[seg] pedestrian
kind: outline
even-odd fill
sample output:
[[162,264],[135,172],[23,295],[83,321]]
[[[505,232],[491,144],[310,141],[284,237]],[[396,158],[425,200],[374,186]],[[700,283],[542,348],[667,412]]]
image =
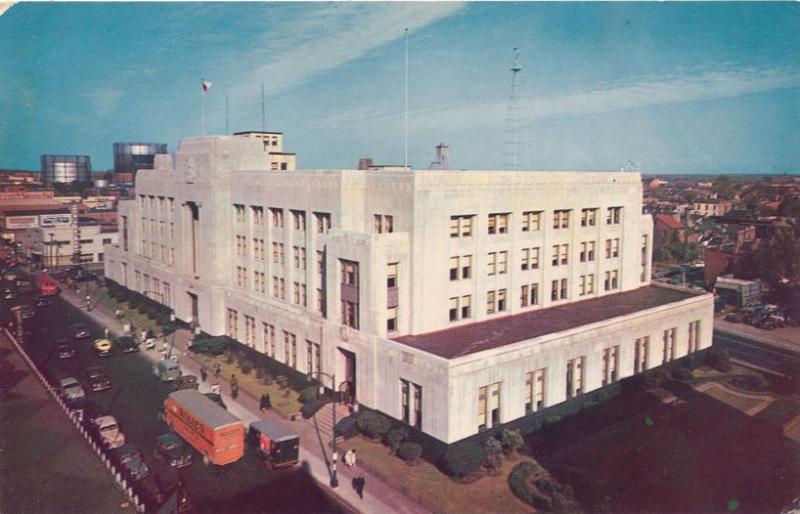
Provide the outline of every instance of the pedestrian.
[[266,394],[262,394],[260,401],[260,410],[262,411],[269,410],[271,407],[271,399],[269,393],[264,393]]
[[355,467],[357,462],[356,450],[357,449],[353,448],[350,450],[351,454],[351,460],[350,467]]
[[353,450],[351,449],[346,451],[343,457],[343,461],[346,466],[351,467],[352,467],[352,460],[353,456],[352,454]]
[[363,499],[363,493],[365,486],[365,478],[363,474],[358,477],[353,479],[354,483],[353,484],[356,491],[360,499]]
[[201,368],[200,372],[201,378],[202,381],[205,382],[207,378],[207,368],[203,365]]
[[238,385],[236,384],[231,384],[231,397],[234,399],[236,399],[238,395]]
[[219,363],[217,361],[214,366],[214,374],[215,378],[219,378],[220,376],[221,371],[221,367]]
[[238,387],[238,380],[234,374],[231,375],[230,383],[233,388],[235,386]]
[[104,336],[107,340],[109,336],[109,330],[106,326],[106,328],[104,328]]

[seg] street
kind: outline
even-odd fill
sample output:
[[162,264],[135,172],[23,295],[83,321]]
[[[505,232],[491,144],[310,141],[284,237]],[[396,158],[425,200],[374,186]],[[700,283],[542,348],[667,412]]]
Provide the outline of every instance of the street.
[[800,363],[800,353],[761,343],[745,337],[715,330],[713,338],[714,343],[724,348],[730,353],[731,357],[754,365],[762,368],[783,374],[789,365]]
[[[101,366],[106,369],[113,388],[103,392],[89,393],[90,398],[104,411],[114,415],[127,439],[141,448],[152,471],[147,481],[154,481],[155,472],[166,466],[153,457],[156,437],[168,431],[166,426],[157,418],[157,411],[172,388],[170,384],[161,382],[153,375],[150,362],[139,353],[125,354],[118,352],[109,357],[97,357],[92,350],[93,340],[103,336],[103,329],[79,311],[60,298],[54,297],[51,306],[38,309],[36,317],[27,324],[30,334],[24,345],[32,359],[53,382],[71,375],[84,383],[86,367]],[[292,470],[270,471],[259,457],[249,449],[240,461],[221,467],[204,465],[201,456],[193,449],[194,464],[178,471],[184,478],[193,505],[197,512],[345,512],[328,497],[304,470],[302,464]],[[57,339],[68,336],[67,327],[74,322],[82,322],[91,329],[91,337],[76,343],[77,355],[68,359],[59,359],[55,351]],[[33,295],[29,294],[3,304],[2,321],[6,327],[10,318],[9,308],[16,304],[30,302]]]

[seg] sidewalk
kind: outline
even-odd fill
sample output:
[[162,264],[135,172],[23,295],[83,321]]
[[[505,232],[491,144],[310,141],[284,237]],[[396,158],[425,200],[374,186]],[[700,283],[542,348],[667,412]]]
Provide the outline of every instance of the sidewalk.
[[[330,488],[330,444],[332,433],[330,421],[332,404],[327,405],[308,421],[298,417],[297,421],[289,421],[273,411],[260,412],[258,400],[241,389],[236,401],[229,396],[230,388],[228,381],[221,377],[219,381],[223,388],[223,398],[231,413],[248,423],[260,419],[267,419],[280,424],[299,435],[301,442],[300,460],[307,462],[310,474],[321,484],[358,511],[369,513],[424,513],[429,511],[356,464],[355,470],[347,468],[341,460],[347,448],[346,441],[338,447],[339,461],[337,467],[339,488]],[[118,335],[122,333],[124,320],[119,320],[102,304],[93,305],[91,312],[85,313],[85,299],[79,294],[64,287],[60,296],[106,328],[113,334]],[[184,374],[191,374],[200,377],[200,365],[187,350],[191,335],[188,330],[177,330],[172,355],[178,359]],[[364,498],[359,498],[351,484],[352,479],[360,475],[365,476]],[[142,355],[155,362],[161,358],[157,349],[141,351]],[[206,383],[200,383],[200,392],[208,392],[211,380],[210,376]],[[337,409],[337,419],[344,413]]]
[[741,323],[733,323],[724,320],[722,316],[717,316],[714,320],[714,329],[720,332],[734,335],[750,339],[763,344],[790,351],[800,353],[800,327],[789,327],[779,328],[769,331],[761,329]]

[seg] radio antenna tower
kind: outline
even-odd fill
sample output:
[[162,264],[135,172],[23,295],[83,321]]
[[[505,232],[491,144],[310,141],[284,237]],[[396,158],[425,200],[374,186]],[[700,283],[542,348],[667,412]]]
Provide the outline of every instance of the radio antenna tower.
[[505,165],[508,169],[515,170],[519,169],[520,153],[520,139],[522,135],[523,127],[523,119],[521,115],[521,108],[519,98],[519,73],[522,69],[520,62],[519,48],[513,48],[514,58],[511,69],[512,75],[510,92],[505,123],[505,145],[506,149],[505,153],[506,161]]

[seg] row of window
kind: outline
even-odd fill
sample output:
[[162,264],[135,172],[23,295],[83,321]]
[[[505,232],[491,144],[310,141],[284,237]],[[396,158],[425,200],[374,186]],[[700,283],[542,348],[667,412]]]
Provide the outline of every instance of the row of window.
[[138,199],[141,213],[146,211],[151,214],[155,214],[157,212],[160,216],[167,213],[174,214],[175,208],[175,199],[171,197],[167,197],[150,195],[139,194]]
[[[263,226],[268,222],[265,213],[268,211],[272,227],[281,229],[285,228],[284,214],[285,210],[283,208],[269,207],[266,212],[263,206],[249,206],[250,218],[253,225]],[[321,234],[326,233],[330,230],[331,224],[331,213],[313,212],[316,232]],[[306,232],[306,212],[302,210],[287,209],[291,217],[292,227],[295,231]],[[234,218],[237,223],[246,223],[248,210],[244,204],[234,204]]]
[[[478,388],[478,430],[482,431],[502,423],[501,404],[502,381]],[[525,373],[524,403],[526,415],[546,407],[548,374],[548,367]],[[578,396],[585,391],[586,355],[567,360],[565,370],[565,394],[567,399]],[[616,382],[619,378],[620,345],[603,349],[601,382],[603,386]],[[640,373],[649,369],[649,337],[645,336],[634,340],[634,373]],[[663,349],[662,364],[675,359],[675,342],[677,326],[663,331]],[[688,324],[688,353],[696,352],[699,348],[700,320]]]
[[[322,371],[321,348],[320,344],[306,339],[305,344],[306,362],[304,372],[317,374],[318,379]],[[297,338],[294,333],[283,330],[283,363],[294,369],[298,369],[298,358]],[[262,323],[262,351],[271,358],[276,359],[276,333],[274,325],[267,323]],[[256,348],[256,320],[253,316],[244,315],[244,337],[241,342],[251,347]],[[239,319],[237,310],[229,308],[227,312],[227,335],[234,339],[239,340]]]
[[[455,215],[450,217],[450,236],[454,238],[472,236],[475,215]],[[487,215],[487,233],[491,235],[508,233],[512,213],[506,212],[504,213],[491,213]],[[520,220],[520,231],[525,232],[531,232],[540,231],[542,226],[544,211],[526,211],[521,213]],[[570,225],[570,218],[572,210],[568,209],[553,210],[552,226],[553,230],[568,229]],[[581,227],[587,227],[596,226],[599,208],[581,209]],[[606,225],[618,225],[621,221],[622,207],[611,207],[606,209]]]
[[[449,276],[451,281],[471,278],[472,255],[450,257]],[[508,270],[508,250],[487,253],[487,274],[491,276],[497,274],[505,274]],[[521,253],[521,262],[520,267],[522,271],[539,269],[540,259],[540,247],[522,248]],[[561,244],[552,246],[552,258],[551,263],[553,267],[568,265],[569,261],[569,244]],[[595,262],[595,241],[581,243],[579,258],[580,262]],[[615,258],[619,256],[619,238],[606,239],[606,258]]]
[[[172,306],[171,297],[171,287],[169,283],[136,270],[134,273],[134,284],[135,290],[140,292],[144,295],[157,301],[168,307]],[[122,269],[123,285],[127,286],[127,263],[122,262]]]

